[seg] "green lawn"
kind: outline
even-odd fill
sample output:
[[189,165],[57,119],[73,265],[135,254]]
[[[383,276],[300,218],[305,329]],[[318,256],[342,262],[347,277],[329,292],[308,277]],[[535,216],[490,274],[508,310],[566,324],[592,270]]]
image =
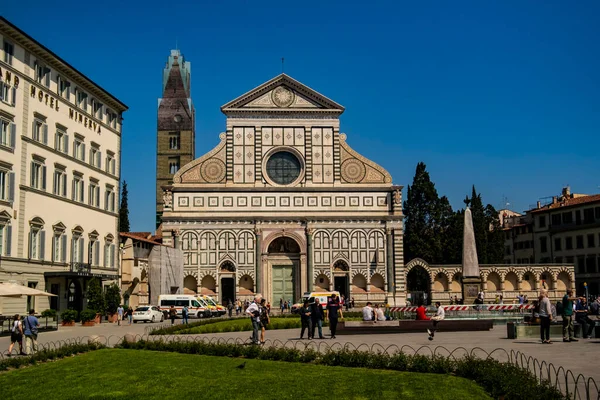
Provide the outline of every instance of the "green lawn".
[[[449,375],[401,372],[355,368],[334,367],[284,362],[240,359],[135,350],[107,349],[90,352],[70,358],[0,374],[1,399],[26,399],[26,393],[35,393],[34,397],[44,399],[79,399],[83,398],[110,399],[190,399],[195,398],[218,399],[270,399],[303,398],[362,399],[490,399],[481,387],[470,381]],[[235,368],[243,363],[247,363],[243,369]]]

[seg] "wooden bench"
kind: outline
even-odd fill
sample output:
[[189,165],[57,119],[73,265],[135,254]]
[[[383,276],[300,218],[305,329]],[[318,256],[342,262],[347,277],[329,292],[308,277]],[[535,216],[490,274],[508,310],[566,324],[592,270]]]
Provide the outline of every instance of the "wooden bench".
[[[337,334],[399,333],[426,332],[427,329],[431,329],[433,325],[433,321],[415,320],[401,320],[397,321],[380,321],[376,322],[368,321],[342,321],[338,323]],[[493,320],[489,319],[467,320],[453,320],[449,319],[440,321],[437,326],[437,332],[475,331],[488,331],[493,328]]]

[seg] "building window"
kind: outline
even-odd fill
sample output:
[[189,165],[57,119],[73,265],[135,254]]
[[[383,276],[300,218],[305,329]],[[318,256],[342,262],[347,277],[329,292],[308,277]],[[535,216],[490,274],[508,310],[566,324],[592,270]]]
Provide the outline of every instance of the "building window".
[[108,119],[108,123],[112,128],[116,129],[117,121],[117,115],[116,113],[111,111],[112,110],[107,110]]
[[55,139],[55,149],[58,151],[68,154],[68,148],[69,140],[68,136],[65,132],[61,130],[57,130],[56,132]]
[[35,78],[36,82],[37,82],[44,85],[49,88],[50,87],[51,73],[51,69],[42,64],[37,61],[34,64],[35,74]]
[[600,219],[600,207],[595,207],[595,219]]
[[12,62],[14,54],[14,48],[13,44],[5,40],[4,41],[4,62],[12,66]]
[[0,101],[1,101],[9,105],[14,106],[16,105],[16,100],[17,92],[16,87],[13,86],[12,88],[6,83],[2,82],[0,77]]
[[73,150],[73,154],[74,158],[79,159],[77,160],[85,161],[85,144],[81,138],[76,137],[74,140]]
[[67,242],[67,236],[65,232],[65,227],[61,224],[53,227],[54,231],[52,242],[52,261],[62,263],[66,262]]
[[169,132],[169,149],[172,150],[176,150],[180,149],[180,132]]
[[556,251],[561,251],[562,249],[562,242],[561,238],[555,238],[554,242],[554,246]]
[[105,193],[105,210],[113,212],[115,211],[115,193],[113,188],[111,187],[107,187]]
[[582,235],[578,235],[576,238],[576,248],[579,249],[583,249],[584,247],[584,240]]
[[30,222],[29,243],[29,259],[40,260],[44,260],[45,246],[45,231],[43,230],[43,226],[44,222],[40,218],[35,218]]
[[88,201],[89,205],[96,207],[100,207],[100,189],[97,181],[90,180],[89,186],[88,189],[89,193],[88,194]]
[[539,216],[538,219],[538,227],[540,228],[544,228],[546,225],[546,216]]
[[563,260],[563,257],[559,256],[557,257],[555,257],[555,263],[560,264],[562,264]]
[[562,213],[562,223],[565,224],[571,224],[573,221],[573,213],[571,212],[564,212],[566,213]]
[[9,213],[0,213],[0,256],[11,256],[12,228],[10,224],[11,219]]
[[104,262],[103,266],[106,268],[114,268],[115,266],[115,245],[114,245],[112,236],[108,236],[105,240],[104,249]]
[[574,262],[574,257],[572,256],[566,256],[565,260],[567,264],[573,264]]
[[87,93],[81,91],[77,91],[77,100],[79,107],[83,110],[87,112],[88,102],[88,97]]
[[552,225],[555,226],[560,225],[561,223],[561,215],[559,214],[556,214],[552,215]]
[[105,164],[105,168],[106,172],[115,175],[115,171],[116,167],[115,166],[116,162],[115,160],[114,153],[110,152],[107,151],[107,154]]
[[180,158],[178,157],[170,157],[168,158],[169,166],[169,173],[172,174],[176,174],[179,169],[180,165]]
[[92,166],[97,168],[101,168],[101,153],[98,147],[92,144],[92,145],[90,149],[89,162]]
[[573,248],[573,238],[571,237],[566,237],[565,240],[565,246],[566,250],[572,250]]
[[74,175],[72,183],[72,200],[80,202],[84,202],[84,184],[83,177],[80,175]]
[[32,137],[33,140],[47,144],[48,142],[48,125],[44,122],[38,119],[34,119]]
[[540,240],[541,252],[544,253],[548,251],[547,248],[547,237],[541,237]]
[[66,187],[67,183],[67,175],[63,167],[56,167],[54,172],[53,181],[53,194],[60,196],[67,197],[67,191]]
[[57,79],[57,86],[58,94],[62,97],[69,101],[70,101],[70,82],[64,79],[60,76],[58,76]]
[[95,266],[100,266],[100,244],[97,235],[90,235],[89,239],[88,252],[88,261],[90,265]]
[[588,234],[587,237],[587,247],[590,248],[594,248],[595,246],[595,238],[594,234]]
[[41,163],[42,162],[36,161],[31,161],[31,167],[30,186],[37,189],[44,190],[46,189],[46,166]]
[[103,108],[103,104],[94,99],[92,99],[92,114],[97,118],[101,120],[102,120],[103,115],[102,114]]
[[5,119],[0,118],[0,145],[6,146],[14,149],[15,145],[16,137],[16,124],[12,123]]
[[72,239],[71,252],[71,261],[74,263],[83,263],[84,257],[84,245],[83,230],[79,227],[78,227],[72,231],[73,235]]
[[589,255],[586,259],[586,273],[596,273],[596,256],[594,255]]
[[8,201],[10,202],[14,201],[15,176],[14,172],[4,169],[0,169],[0,200],[4,201]]

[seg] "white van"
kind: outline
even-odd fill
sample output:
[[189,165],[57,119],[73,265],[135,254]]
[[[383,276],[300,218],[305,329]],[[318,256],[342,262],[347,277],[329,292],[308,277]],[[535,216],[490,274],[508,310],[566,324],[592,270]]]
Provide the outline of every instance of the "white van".
[[299,313],[304,301],[307,300],[311,303],[316,302],[320,303],[322,307],[326,308],[329,298],[334,294],[336,294],[342,305],[344,304],[341,300],[339,291],[328,291],[326,292],[305,292],[300,303],[294,304],[291,309],[291,313]]
[[166,318],[168,318],[168,314],[171,306],[174,306],[177,311],[178,317],[181,317],[184,305],[188,307],[188,316],[191,318],[206,318],[211,317],[211,310],[197,300],[195,296],[191,295],[159,295],[158,300],[158,306],[161,311],[167,315]]

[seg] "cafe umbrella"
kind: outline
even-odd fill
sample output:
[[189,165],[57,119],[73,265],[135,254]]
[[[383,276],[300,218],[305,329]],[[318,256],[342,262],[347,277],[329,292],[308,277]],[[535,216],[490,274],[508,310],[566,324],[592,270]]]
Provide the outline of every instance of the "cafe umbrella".
[[21,285],[15,283],[7,282],[0,282],[0,297],[11,297],[34,296],[56,296],[56,295],[40,290]]

